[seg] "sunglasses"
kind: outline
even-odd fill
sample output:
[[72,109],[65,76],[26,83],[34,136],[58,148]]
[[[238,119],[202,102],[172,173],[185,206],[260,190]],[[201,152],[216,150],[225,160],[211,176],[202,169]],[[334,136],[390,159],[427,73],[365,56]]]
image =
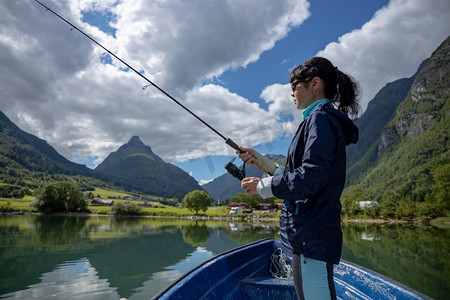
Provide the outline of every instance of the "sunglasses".
[[295,81],[291,82],[291,87],[293,92],[294,92],[297,86],[301,81],[297,79],[298,80],[293,80]]

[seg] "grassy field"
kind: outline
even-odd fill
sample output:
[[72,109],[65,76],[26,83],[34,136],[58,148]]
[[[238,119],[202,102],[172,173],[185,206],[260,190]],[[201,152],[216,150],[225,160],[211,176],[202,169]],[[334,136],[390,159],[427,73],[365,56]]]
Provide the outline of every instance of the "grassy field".
[[116,191],[99,188],[95,188],[95,190],[91,192],[95,197],[104,198],[102,199],[115,198],[123,198],[132,195],[122,192]]
[[13,211],[32,212],[36,212],[37,210],[33,207],[30,206],[30,203],[35,199],[31,197],[27,197],[29,198],[20,199],[0,198],[0,211],[8,212],[8,211],[12,212]]
[[[142,207],[142,215],[147,216],[176,217],[181,217],[194,216],[195,212],[191,211],[186,208],[169,206],[158,202],[152,202],[152,207]],[[30,203],[36,199],[34,196],[26,196],[22,199],[0,198],[0,212],[37,212],[36,208],[30,206]],[[95,197],[112,200],[116,204],[130,202],[122,198],[133,195],[123,192],[99,188],[95,188],[95,190],[91,192]],[[200,211],[198,216],[215,217],[223,217],[229,215],[225,206],[220,206],[218,207],[208,207],[207,212]],[[111,206],[88,206],[89,211],[93,214],[103,215],[107,215],[111,214]],[[264,214],[263,217],[278,217],[279,213],[277,214]],[[143,201],[133,201],[131,202],[138,205],[146,203]],[[158,197],[149,196],[153,199],[158,199]],[[232,215],[235,216],[246,216],[245,214],[243,215]]]
[[[193,216],[196,214],[186,208],[178,207],[174,207],[155,202],[154,202],[152,207],[143,207],[142,212],[143,216],[175,217],[186,217]],[[0,198],[0,212],[38,212],[35,208],[30,206],[30,204],[35,198],[21,199]],[[200,211],[198,216],[213,217],[222,217],[229,216],[228,211],[225,206],[221,206],[217,207],[208,207],[207,212]],[[111,214],[111,206],[88,206],[88,208],[93,215],[107,215]],[[279,218],[279,212],[274,214],[263,214],[257,211],[253,214],[261,214],[260,217],[271,218]],[[114,203],[124,203],[129,201],[120,199],[113,199]],[[132,203],[139,204],[143,204],[143,201],[132,201]],[[232,215],[238,217],[249,216],[246,214],[241,215]]]
[[[152,216],[167,216],[174,217],[193,216],[195,213],[183,207],[175,207],[155,202],[152,207],[143,207],[142,209],[143,215]],[[30,203],[36,198],[31,197],[23,199],[0,198],[0,211],[7,212],[19,211],[24,212],[37,212],[36,208],[30,206]],[[199,216],[216,217],[222,217],[228,215],[228,211],[225,206],[210,206],[206,212],[200,211]],[[106,215],[111,213],[111,206],[88,206],[88,208],[92,214]],[[120,199],[113,199],[114,203],[125,203],[129,201]],[[138,204],[143,204],[143,201],[132,201],[132,203]]]

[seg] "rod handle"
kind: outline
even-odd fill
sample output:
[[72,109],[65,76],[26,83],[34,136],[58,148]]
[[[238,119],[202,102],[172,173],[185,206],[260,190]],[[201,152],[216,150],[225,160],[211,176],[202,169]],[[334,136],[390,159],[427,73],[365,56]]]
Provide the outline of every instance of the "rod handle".
[[[255,158],[253,160],[253,164],[259,169],[265,173],[270,175],[274,175],[272,174],[271,174],[268,167],[264,165],[259,161]],[[243,152],[237,144],[229,138],[226,138],[225,142],[234,149],[240,152],[240,153],[244,153]]]

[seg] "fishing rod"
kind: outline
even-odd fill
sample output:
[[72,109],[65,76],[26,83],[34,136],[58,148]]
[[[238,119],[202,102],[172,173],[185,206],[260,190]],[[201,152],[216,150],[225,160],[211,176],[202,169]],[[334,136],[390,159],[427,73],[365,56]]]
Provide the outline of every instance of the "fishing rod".
[[[153,82],[126,62],[94,39],[76,26],[63,17],[53,10],[38,0],[34,0],[48,11],[66,23],[71,26],[71,31],[75,29],[91,41],[100,47],[123,64],[150,84],[189,113],[198,120],[205,125],[224,140],[226,144],[241,153],[244,153],[237,144],[231,139],[226,137],[202,119],[173,97],[167,92]],[[235,166],[230,161],[225,167],[230,174],[237,178],[241,180],[240,177],[245,177],[245,169],[242,169],[242,173],[238,175],[236,172],[236,169],[231,166]],[[270,174],[270,167],[267,166],[268,162],[263,163],[254,158],[253,163],[264,172]],[[245,168],[245,162],[242,167]],[[233,171],[230,172],[231,168]]]

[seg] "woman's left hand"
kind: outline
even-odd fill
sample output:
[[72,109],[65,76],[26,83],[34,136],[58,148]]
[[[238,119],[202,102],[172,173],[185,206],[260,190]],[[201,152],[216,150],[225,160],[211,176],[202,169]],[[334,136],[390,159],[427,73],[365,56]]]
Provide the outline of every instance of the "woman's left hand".
[[257,188],[256,188],[260,180],[260,178],[254,177],[245,177],[241,182],[241,186],[249,196],[251,196],[257,194]]

